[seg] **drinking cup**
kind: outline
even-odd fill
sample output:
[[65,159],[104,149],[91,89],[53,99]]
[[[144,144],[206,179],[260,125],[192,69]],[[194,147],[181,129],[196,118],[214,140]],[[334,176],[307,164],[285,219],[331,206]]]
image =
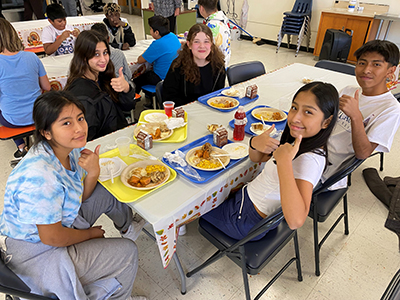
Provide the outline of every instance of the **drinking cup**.
[[119,150],[120,156],[128,156],[130,151],[130,145],[131,139],[128,137],[120,137],[115,140],[115,141]]
[[163,102],[163,104],[165,112],[165,113],[168,117],[172,117],[172,111],[174,107],[175,103],[172,101],[167,101]]

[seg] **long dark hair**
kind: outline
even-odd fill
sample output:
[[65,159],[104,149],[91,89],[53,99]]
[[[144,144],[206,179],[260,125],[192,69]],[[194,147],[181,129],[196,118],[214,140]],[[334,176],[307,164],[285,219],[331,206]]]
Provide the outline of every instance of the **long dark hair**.
[[[200,83],[201,79],[199,67],[198,67],[193,58],[193,55],[186,42],[182,47],[180,51],[178,51],[178,57],[172,62],[171,67],[173,71],[176,68],[181,66],[181,71],[185,76],[186,80],[197,85]],[[214,75],[218,74],[221,69],[225,67],[224,56],[217,46],[213,43],[213,36],[211,31],[209,27],[203,24],[194,24],[190,29],[187,37],[187,41],[191,44],[198,33],[203,32],[208,36],[211,42],[211,49],[210,54],[205,59],[211,63],[212,70]]]
[[24,48],[20,38],[19,38],[17,33],[13,26],[12,26],[10,22],[2,18],[0,18],[0,52],[3,52],[5,49],[11,52],[18,52],[23,50]]
[[74,105],[85,114],[85,109],[82,103],[71,94],[67,92],[63,91],[51,91],[43,94],[39,96],[36,100],[34,104],[33,111],[33,119],[35,124],[34,141],[34,146],[36,146],[41,142],[48,140],[43,136],[44,131],[50,131],[52,125],[57,119],[62,111],[64,107],[72,104]]
[[[88,60],[94,57],[97,44],[103,42],[107,49],[108,53],[110,53],[110,48],[107,41],[107,37],[105,37],[96,31],[92,30],[88,30],[81,32],[76,40],[74,51],[74,55],[70,64],[69,76],[64,90],[68,90],[69,86],[78,78],[86,78],[85,74],[88,71],[93,72],[89,65]],[[111,79],[115,77],[115,73],[114,66],[110,59],[104,72],[99,72],[98,81],[100,90],[103,90],[109,94],[114,102],[118,102],[118,94],[112,88],[110,84],[111,83]]]
[[[297,95],[302,92],[309,91],[314,94],[319,108],[324,114],[324,120],[332,116],[331,120],[326,129],[321,129],[315,136],[307,138],[303,138],[300,145],[299,150],[295,157],[307,152],[313,152],[325,156],[328,162],[328,158],[327,141],[336,123],[339,109],[339,95],[336,89],[332,84],[316,81],[305,85],[297,91],[293,98],[292,102],[296,99]],[[295,139],[290,135],[290,130],[288,124],[286,125],[280,141],[281,144],[294,142]]]

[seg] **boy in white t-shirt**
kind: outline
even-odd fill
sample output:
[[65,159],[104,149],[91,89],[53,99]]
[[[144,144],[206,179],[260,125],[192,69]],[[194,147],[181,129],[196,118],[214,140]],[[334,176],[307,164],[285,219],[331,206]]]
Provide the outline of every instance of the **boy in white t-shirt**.
[[79,33],[79,29],[75,29],[70,25],[66,25],[66,18],[67,14],[61,5],[57,4],[52,4],[47,6],[46,11],[47,16],[49,21],[51,25],[49,25],[43,28],[42,37],[43,46],[46,54],[51,55],[59,55],[73,53],[74,48],[75,40]]
[[[395,134],[400,124],[400,105],[391,92],[387,90],[386,80],[393,75],[399,62],[399,48],[391,42],[380,40],[373,40],[360,47],[355,53],[357,60],[355,71],[357,81],[361,88],[355,87],[345,87],[340,94],[340,109],[336,126],[328,142],[328,159],[330,163],[323,175],[323,181],[333,174],[344,160],[354,155],[361,160],[369,157],[373,151],[389,152]],[[335,187],[339,188],[347,185],[346,179]]]

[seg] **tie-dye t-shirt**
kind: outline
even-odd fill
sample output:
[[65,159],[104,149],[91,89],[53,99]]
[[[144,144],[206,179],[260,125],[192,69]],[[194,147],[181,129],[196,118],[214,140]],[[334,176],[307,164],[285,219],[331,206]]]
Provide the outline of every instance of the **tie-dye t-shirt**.
[[77,216],[80,208],[83,189],[83,180],[86,175],[86,171],[81,168],[78,164],[81,149],[74,149],[69,155],[70,159],[71,171],[64,168],[47,142],[39,143],[37,147],[32,148],[19,164],[15,167],[8,179],[4,199],[4,208],[0,218],[0,230],[1,234],[16,239],[35,243],[40,241],[36,225],[53,224],[61,221],[62,225],[66,227],[70,227]]

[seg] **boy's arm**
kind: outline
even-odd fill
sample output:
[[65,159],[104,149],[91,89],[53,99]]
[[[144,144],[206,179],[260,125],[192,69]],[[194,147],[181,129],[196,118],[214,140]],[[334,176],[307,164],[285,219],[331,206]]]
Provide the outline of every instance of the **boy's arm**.
[[40,88],[44,91],[50,91],[51,87],[51,85],[47,76],[48,75],[44,75],[44,76],[39,77],[39,84]]
[[340,98],[339,107],[351,120],[352,142],[353,147],[355,155],[358,159],[365,159],[369,157],[378,145],[370,142],[364,128],[363,117],[359,108],[359,93],[358,89],[355,93],[354,98],[348,95],[344,95]]
[[126,22],[127,26],[125,27],[123,27],[124,33],[124,43],[128,43],[130,47],[131,47],[135,46],[136,42],[135,36],[130,25],[127,23]]
[[46,54],[50,55],[54,53],[59,48],[63,41],[69,37],[71,33],[69,30],[65,30],[53,43],[47,43],[43,44],[43,48],[44,48]]
[[146,62],[146,59],[143,58],[143,54],[139,56],[137,60],[138,65],[139,64],[142,64]]

